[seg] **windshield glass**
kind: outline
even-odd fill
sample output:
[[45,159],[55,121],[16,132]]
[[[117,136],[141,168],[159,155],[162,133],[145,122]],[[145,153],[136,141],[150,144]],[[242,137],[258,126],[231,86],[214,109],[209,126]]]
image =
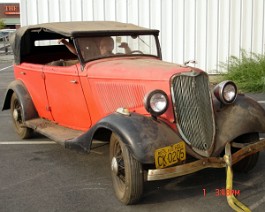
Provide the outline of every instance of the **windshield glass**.
[[119,36],[97,37],[82,37],[76,39],[77,48],[79,48],[81,55],[85,61],[87,61],[99,58],[106,57],[130,55],[145,55],[158,56],[157,47],[154,35],[139,35],[133,36],[129,36]]

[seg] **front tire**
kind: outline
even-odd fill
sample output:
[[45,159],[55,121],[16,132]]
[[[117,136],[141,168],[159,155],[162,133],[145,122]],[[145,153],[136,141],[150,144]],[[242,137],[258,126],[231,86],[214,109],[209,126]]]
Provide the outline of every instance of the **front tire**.
[[32,136],[33,132],[34,131],[30,128],[25,127],[23,122],[24,118],[23,116],[24,114],[24,109],[21,104],[21,103],[16,94],[17,93],[13,93],[11,99],[11,115],[13,122],[13,124],[18,135],[23,139],[29,138]]
[[[247,157],[243,159],[237,163],[233,165],[233,169],[238,172],[246,173],[253,169],[256,165],[258,161],[259,157],[259,152],[256,153]],[[259,141],[259,134],[257,133],[249,133],[251,134],[246,134],[239,137],[235,140],[235,142],[242,143],[252,143],[258,141]],[[234,150],[239,150],[235,148],[234,148]]]
[[126,146],[121,140],[118,136],[113,133],[111,137],[110,144],[110,158],[112,178],[114,190],[117,197],[121,202],[127,205],[136,203],[141,197],[143,192],[143,172],[141,163],[135,159],[134,159],[132,155]]

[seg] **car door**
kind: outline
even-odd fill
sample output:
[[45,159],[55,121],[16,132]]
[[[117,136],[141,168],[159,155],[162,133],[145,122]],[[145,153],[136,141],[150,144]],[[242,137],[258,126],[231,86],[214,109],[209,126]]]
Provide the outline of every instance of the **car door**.
[[60,125],[75,129],[84,130],[88,129],[90,127],[91,123],[86,100],[85,100],[78,72],[79,68],[75,65],[69,66],[52,66],[46,65],[44,68],[45,82],[50,111],[53,115],[54,121]]
[[53,118],[50,111],[48,106],[48,102],[44,79],[43,69],[44,65],[36,64],[24,63],[21,65],[14,65],[14,73],[15,77],[17,80],[21,80],[24,84],[31,97],[38,114],[41,118],[44,118],[49,120],[53,120]]

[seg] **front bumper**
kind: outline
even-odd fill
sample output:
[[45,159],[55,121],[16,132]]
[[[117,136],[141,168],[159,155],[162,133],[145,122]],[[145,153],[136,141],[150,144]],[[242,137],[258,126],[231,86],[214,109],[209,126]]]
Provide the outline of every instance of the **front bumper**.
[[[176,166],[162,169],[149,169],[146,178],[147,176],[147,181],[151,181],[168,179],[193,173],[201,170],[207,168],[222,168],[226,167],[226,163],[223,157],[208,157],[210,158],[206,158],[185,164]],[[232,154],[232,164],[234,164],[238,162],[244,158],[252,154],[265,150],[265,139],[263,139],[255,143],[247,145],[243,147],[239,150],[236,153]],[[233,142],[232,145],[233,147]]]

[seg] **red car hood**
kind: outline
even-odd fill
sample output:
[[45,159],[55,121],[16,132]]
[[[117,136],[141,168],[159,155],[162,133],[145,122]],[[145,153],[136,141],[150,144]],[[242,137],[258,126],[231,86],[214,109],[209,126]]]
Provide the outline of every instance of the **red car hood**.
[[[148,114],[144,108],[143,101],[146,94],[155,89],[160,89],[166,92],[169,97],[170,95],[170,80],[173,75],[182,72],[188,72],[195,69],[188,67],[183,67],[177,64],[169,63],[150,57],[123,57],[102,59],[88,63],[81,75],[87,77],[89,81],[89,87],[84,87],[84,90],[90,90],[96,98],[88,101],[95,102],[96,107],[99,112],[97,121],[101,117],[111,113],[120,107],[128,108],[132,111],[134,111],[140,114]],[[172,122],[175,120],[171,103],[167,111],[163,116]],[[199,69],[198,72],[202,72]]]
[[168,81],[171,76],[177,73],[188,72],[193,68],[189,67],[185,67],[175,64],[162,61],[154,58],[146,57],[134,57],[126,58],[122,57],[124,58],[120,58],[104,59],[95,61],[87,64],[85,68],[86,75],[92,78],[98,78],[119,79],[142,80],[166,80]]

